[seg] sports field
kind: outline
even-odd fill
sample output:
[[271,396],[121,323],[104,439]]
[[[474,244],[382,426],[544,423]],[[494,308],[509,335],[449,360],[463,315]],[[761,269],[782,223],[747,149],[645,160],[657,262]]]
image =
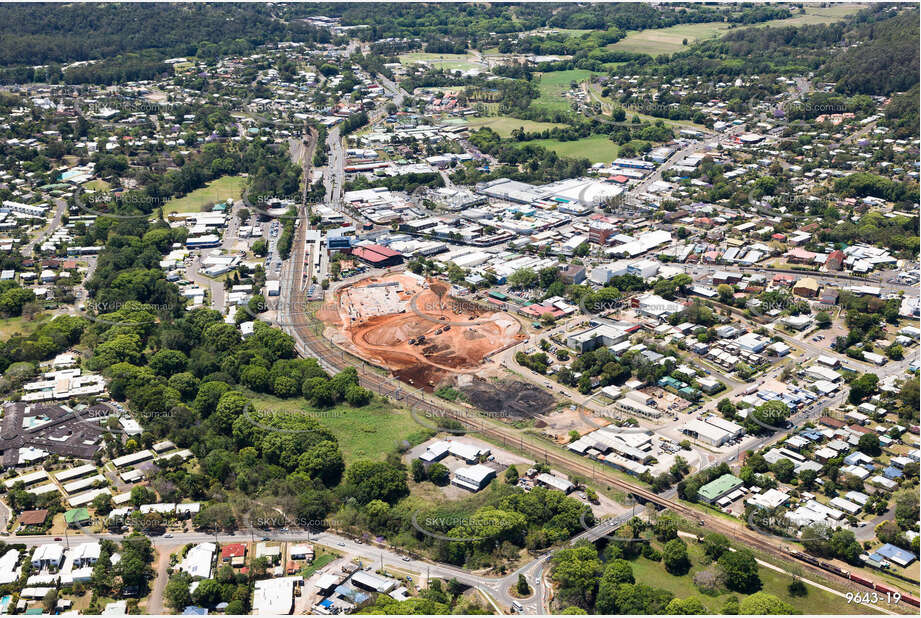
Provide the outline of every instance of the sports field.
[[414,64],[420,61],[424,61],[431,66],[444,69],[466,71],[474,69],[480,69],[485,70],[485,66],[473,62],[474,56],[470,54],[437,54],[429,53],[415,52],[401,55],[399,57],[400,62],[405,65]]

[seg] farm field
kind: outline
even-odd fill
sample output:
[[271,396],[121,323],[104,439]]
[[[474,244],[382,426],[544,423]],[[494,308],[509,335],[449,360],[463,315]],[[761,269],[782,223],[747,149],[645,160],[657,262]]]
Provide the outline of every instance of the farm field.
[[497,117],[486,117],[474,118],[470,120],[469,126],[472,130],[487,127],[493,130],[502,137],[509,137],[514,130],[520,127],[529,132],[540,131],[557,127],[566,126],[561,124],[526,120],[503,116]]
[[171,213],[180,213],[199,212],[205,205],[212,204],[229,199],[240,199],[246,180],[241,176],[224,176],[209,183],[204,187],[191,192],[184,197],[171,200],[164,206],[164,215]]
[[619,146],[604,135],[593,135],[579,140],[563,142],[556,140],[536,140],[521,143],[539,145],[554,151],[560,156],[574,158],[588,158],[592,163],[603,162],[609,162],[618,157]]

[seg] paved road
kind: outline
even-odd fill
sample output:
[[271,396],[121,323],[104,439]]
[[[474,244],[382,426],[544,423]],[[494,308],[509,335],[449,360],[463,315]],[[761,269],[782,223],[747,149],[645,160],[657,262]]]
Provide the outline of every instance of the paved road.
[[193,258],[189,265],[186,268],[186,278],[203,288],[209,291],[209,294],[211,307],[223,313],[224,307],[224,297],[225,291],[222,283],[201,274],[201,262],[202,256],[199,252]]
[[33,254],[35,247],[40,245],[61,226],[63,216],[67,211],[67,201],[60,198],[54,198],[55,210],[51,222],[33,239],[21,248],[21,255],[29,257]]
[[[546,560],[553,552],[536,557],[517,569],[501,577],[483,575],[457,566],[409,557],[391,548],[363,543],[332,532],[313,533],[293,530],[287,533],[274,532],[269,535],[272,541],[285,542],[304,541],[321,544],[360,560],[364,566],[414,572],[421,578],[455,579],[463,584],[480,589],[494,599],[503,610],[508,610],[515,599],[508,591],[517,583],[519,573],[524,574],[535,593],[531,598],[519,601],[527,614],[546,614],[542,574]],[[203,532],[180,533],[167,537],[162,535],[149,538],[163,559],[157,565],[158,575],[148,607],[150,613],[162,613],[162,596],[166,581],[164,564],[168,566],[168,555],[186,545],[207,542],[227,543],[252,541],[266,538],[262,531],[247,531],[222,534],[210,534]],[[570,543],[583,539],[596,540],[629,519],[629,513],[614,520],[609,520],[575,537]],[[31,547],[59,542],[52,535],[16,536],[15,542]],[[70,533],[67,540],[72,544],[92,539],[97,540],[106,539],[118,542],[123,540],[122,535],[100,534],[91,536]]]

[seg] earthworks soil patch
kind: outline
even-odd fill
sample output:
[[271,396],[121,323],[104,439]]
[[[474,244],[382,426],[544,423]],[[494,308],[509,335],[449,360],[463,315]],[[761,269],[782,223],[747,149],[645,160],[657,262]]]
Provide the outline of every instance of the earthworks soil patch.
[[479,379],[475,379],[469,384],[459,387],[470,403],[485,411],[501,416],[516,418],[527,418],[546,413],[551,410],[555,403],[553,396],[536,385],[515,380],[490,381]]

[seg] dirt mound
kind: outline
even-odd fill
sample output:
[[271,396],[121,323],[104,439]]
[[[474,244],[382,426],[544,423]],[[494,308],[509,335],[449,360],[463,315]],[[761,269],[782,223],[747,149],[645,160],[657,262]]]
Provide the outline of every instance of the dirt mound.
[[416,364],[411,366],[400,369],[393,370],[393,374],[398,380],[422,389],[428,392],[432,392],[447,376],[448,372],[444,369],[430,365],[422,364]]
[[450,284],[436,280],[424,282],[405,274],[393,274],[380,279],[367,279],[337,291],[335,308],[325,311],[323,317],[326,322],[337,327],[353,353],[390,369],[398,378],[421,388],[431,388],[449,374],[476,373],[488,356],[525,338],[519,322],[511,315],[501,312],[480,314],[475,303],[457,303],[450,299]]
[[470,402],[481,409],[501,416],[516,417],[531,417],[548,412],[553,406],[555,401],[552,395],[535,385],[521,381],[507,380],[492,382],[480,379],[474,379],[471,383],[460,388]]

